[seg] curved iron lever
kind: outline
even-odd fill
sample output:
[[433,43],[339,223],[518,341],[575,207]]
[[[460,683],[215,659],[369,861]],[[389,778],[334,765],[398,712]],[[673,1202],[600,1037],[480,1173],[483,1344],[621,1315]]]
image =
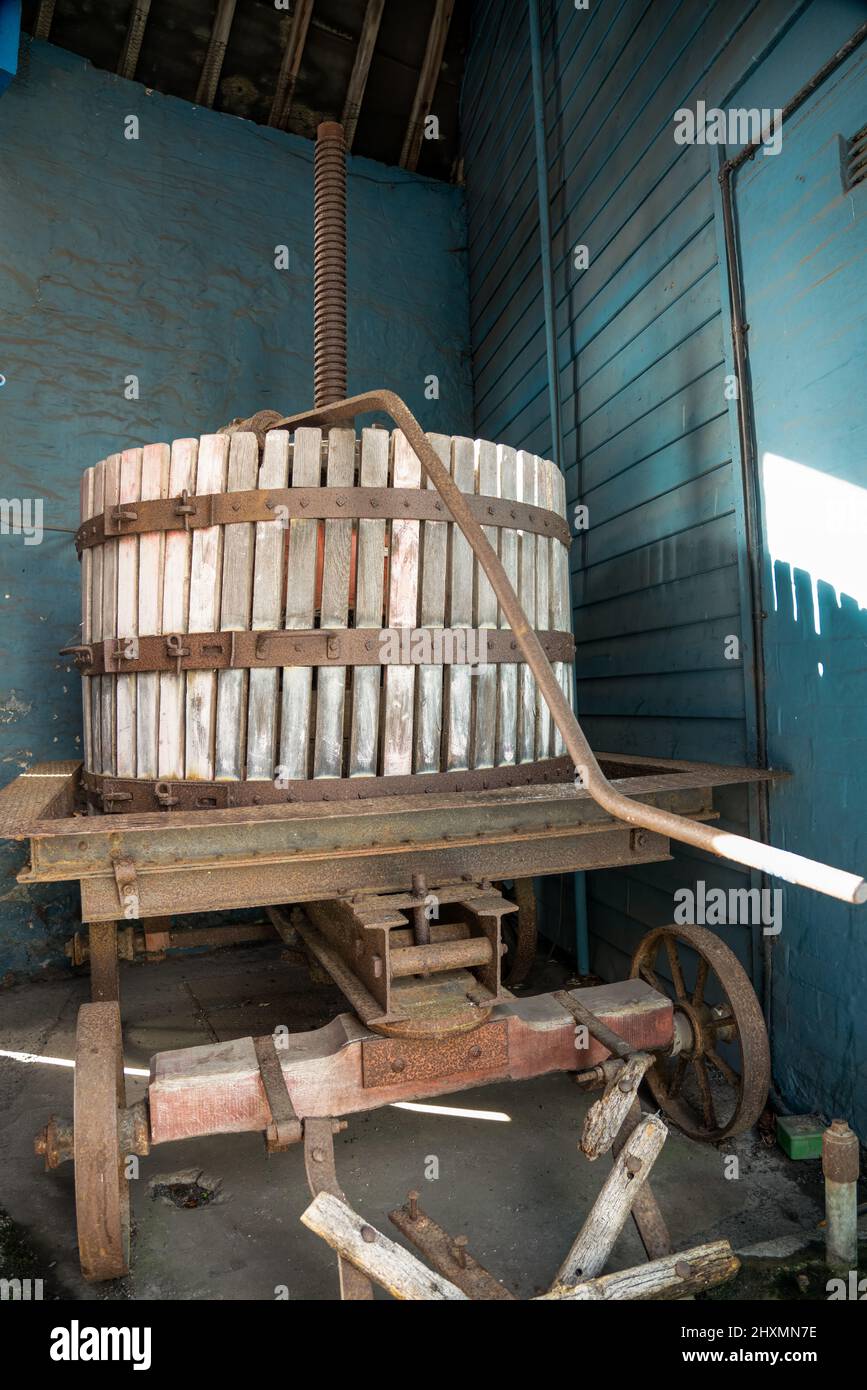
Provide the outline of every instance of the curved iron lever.
[[269,422],[265,429],[294,429],[339,424],[371,411],[383,411],[405,435],[428,476],[471,547],[494,590],[576,768],[581,768],[583,784],[597,803],[616,818],[634,826],[650,830],[705,851],[852,904],[867,902],[867,884],[861,876],[839,870],[796,854],[696,822],[675,813],[637,801],[615,788],[606,778],[563,691],[499,559],[476,520],[464,496],[440,460],[419,423],[402,399],[388,389],[367,392],[323,407]]

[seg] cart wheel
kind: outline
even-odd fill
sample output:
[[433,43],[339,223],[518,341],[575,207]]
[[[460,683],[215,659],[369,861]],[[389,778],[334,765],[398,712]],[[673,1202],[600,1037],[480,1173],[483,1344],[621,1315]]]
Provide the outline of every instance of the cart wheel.
[[505,896],[516,903],[518,909],[517,914],[510,914],[502,919],[502,938],[507,949],[502,965],[503,985],[510,989],[525,981],[535,960],[538,941],[537,906],[532,877],[514,880],[511,892],[501,888]]
[[[630,977],[640,976],[655,989],[673,999],[676,1025],[679,1015],[690,1040],[675,1057],[660,1057],[646,1077],[656,1102],[684,1133],[697,1140],[713,1143],[751,1128],[765,1107],[770,1081],[770,1059],[768,1041],[761,1008],[748,976],[730,948],[710,931],[695,925],[669,925],[650,932],[639,945],[631,964]],[[672,983],[655,970],[660,949]]]
[[96,1281],[121,1277],[129,1272],[130,1223],[128,1182],[124,1172],[125,1157],[121,1149],[118,1128],[118,1111],[126,1105],[119,1006],[115,1001],[84,1004],[78,1013],[74,1094],[74,1154],[77,1230],[80,1261],[85,1280]]

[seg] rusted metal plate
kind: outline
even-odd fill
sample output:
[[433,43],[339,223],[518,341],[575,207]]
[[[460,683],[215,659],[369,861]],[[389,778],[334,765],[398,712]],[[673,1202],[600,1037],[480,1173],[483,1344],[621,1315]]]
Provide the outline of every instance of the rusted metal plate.
[[509,1058],[508,1030],[505,1021],[491,1020],[472,1030],[443,1038],[381,1038],[365,1040],[362,1044],[363,1083],[366,1088],[391,1085],[396,1082],[423,1083],[446,1077],[454,1078],[457,1084],[465,1084],[469,1078],[507,1069]]

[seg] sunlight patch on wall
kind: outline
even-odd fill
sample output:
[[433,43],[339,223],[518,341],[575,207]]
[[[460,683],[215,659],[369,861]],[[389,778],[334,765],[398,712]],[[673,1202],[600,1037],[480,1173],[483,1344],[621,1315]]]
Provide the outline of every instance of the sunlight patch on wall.
[[[794,578],[794,570],[802,570],[811,577],[815,632],[821,631],[817,584],[822,581],[835,588],[838,604],[843,593],[867,609],[867,489],[766,451],[762,461],[765,521],[771,567],[778,560],[789,565],[792,573],[792,597],[796,615],[797,605]],[[774,576],[774,607],[779,607]]]

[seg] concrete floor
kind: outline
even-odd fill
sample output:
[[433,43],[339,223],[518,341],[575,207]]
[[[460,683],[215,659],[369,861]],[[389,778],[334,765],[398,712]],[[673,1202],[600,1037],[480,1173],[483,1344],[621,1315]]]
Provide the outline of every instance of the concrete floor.
[[[141,1162],[139,1180],[131,1184],[134,1226],[133,1271],[127,1280],[96,1288],[83,1283],[77,1267],[72,1164],[46,1174],[32,1150],[33,1136],[51,1114],[72,1118],[73,1072],[69,1067],[0,1057],[0,1202],[33,1252],[33,1274],[46,1279],[46,1296],[65,1298],[271,1300],[282,1284],[293,1299],[334,1299],[338,1286],[332,1253],[297,1219],[309,1201],[300,1147],[269,1158],[258,1134],[216,1137],[159,1147]],[[468,1233],[473,1254],[524,1298],[546,1289],[610,1166],[608,1157],[590,1165],[575,1147],[588,1101],[565,1074],[530,1082],[492,1085],[435,1102],[507,1115],[509,1122],[413,1112],[392,1107],[354,1118],[336,1143],[338,1173],[351,1203],[380,1229],[397,1236],[386,1215],[416,1187],[424,1209],[453,1233]],[[312,984],[306,969],[270,945],[120,967],[126,1066],[146,1069],[151,1053],[164,1049],[265,1032],[283,1022],[293,1031],[317,1027],[346,1006],[332,987]],[[715,1149],[688,1141],[673,1130],[654,1169],[654,1187],[678,1248],[726,1236],[739,1251],[786,1235],[802,1242],[822,1215],[819,1164],[793,1164],[753,1133]],[[72,1058],[77,1008],[90,997],[88,979],[70,975],[68,979],[12,988],[2,994],[0,1049],[57,1059]],[[161,1183],[202,1174],[218,1191],[206,1206],[184,1211],[152,1190]],[[643,1250],[630,1222],[618,1242],[608,1268],[621,1268],[644,1260]],[[530,992],[562,986],[563,971],[539,958]],[[724,1177],[724,1157],[734,1152],[741,1159],[739,1180]],[[127,1077],[129,1100],[144,1095],[145,1078]],[[438,1160],[439,1177],[428,1181],[424,1171],[432,1155]]]

